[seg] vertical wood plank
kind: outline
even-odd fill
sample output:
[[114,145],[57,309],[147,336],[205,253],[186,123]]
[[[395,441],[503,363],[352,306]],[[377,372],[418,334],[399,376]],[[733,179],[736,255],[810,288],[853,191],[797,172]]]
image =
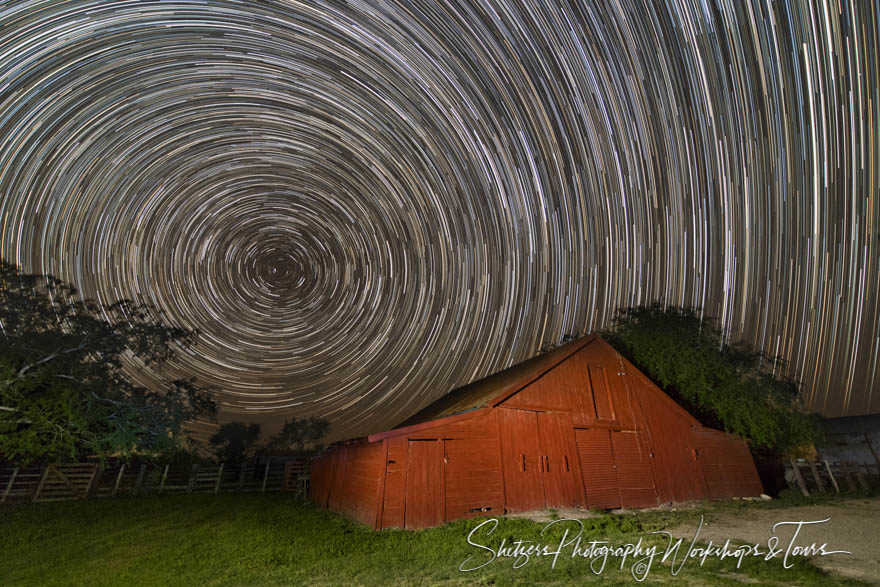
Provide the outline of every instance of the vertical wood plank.
[[166,464],[164,468],[163,472],[158,493],[161,494],[164,488],[164,485],[166,481],[169,467],[169,464]]
[[833,474],[830,466],[827,460],[823,460],[827,472],[833,485],[835,489],[836,493],[841,493],[837,482]]
[[49,464],[44,470],[37,488],[32,499],[33,502],[36,502],[38,498],[46,480],[50,470],[54,469],[54,465]]
[[266,463],[264,473],[261,492],[266,492],[266,488],[269,471],[270,466],[271,458],[269,458]]
[[113,490],[111,496],[116,497],[119,487],[125,469],[125,465],[126,464],[122,463],[116,478]]
[[13,471],[13,472],[6,486],[4,493],[0,499],[0,503],[4,503],[6,500],[16,479],[19,469],[17,466]]
[[382,471],[379,483],[377,501],[376,514],[373,529],[380,529],[382,526],[382,519],[384,508],[384,497],[387,474],[387,465],[388,457],[389,439],[383,439],[383,451],[382,461],[383,459]]
[[849,491],[856,491],[856,487],[851,471],[849,463],[845,463],[838,468],[843,472],[843,473],[847,483]]
[[146,471],[146,464],[141,464],[134,488],[134,495],[139,495],[141,491]]
[[798,462],[794,458],[790,458],[790,463],[792,467],[795,478],[804,496],[809,496],[809,492],[800,471]]
[[198,475],[199,469],[199,464],[194,464],[191,468],[189,480],[188,479],[187,493],[190,494],[193,492]]
[[811,470],[814,481],[815,481],[820,492],[824,493],[825,489],[824,484],[818,472],[815,462],[810,461],[808,464]]
[[82,498],[88,498],[93,492],[96,488],[97,484],[96,479],[99,480],[100,478],[99,470],[103,473],[103,465],[99,466],[96,462],[93,468],[92,473],[84,489]]
[[217,475],[216,481],[214,489],[214,493],[215,495],[219,492],[221,483],[224,465],[225,464],[221,463],[218,470]]

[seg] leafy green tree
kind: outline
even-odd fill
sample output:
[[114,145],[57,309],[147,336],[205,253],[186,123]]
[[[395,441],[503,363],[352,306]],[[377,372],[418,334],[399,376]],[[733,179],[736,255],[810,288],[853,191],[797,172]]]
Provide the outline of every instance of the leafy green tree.
[[304,451],[307,447],[318,450],[322,447],[319,442],[326,434],[329,428],[329,422],[325,419],[313,417],[299,419],[295,417],[290,420],[286,421],[281,430],[268,442],[268,448],[280,450],[293,450]]
[[192,343],[195,333],[165,324],[153,317],[149,307],[124,300],[106,307],[80,298],[72,286],[50,275],[24,275],[15,265],[0,261],[0,454],[15,462],[42,460],[75,460],[90,455],[154,454],[177,449],[185,439],[184,422],[200,416],[212,417],[217,408],[211,397],[191,380],[167,381],[163,390],[151,390],[134,384],[124,370],[124,361],[148,370],[171,359],[177,351]]
[[[603,333],[603,337],[675,399],[705,424],[747,437],[755,448],[784,453],[815,440],[819,433],[818,418],[806,412],[798,402],[798,387],[795,382],[772,374],[767,367],[773,360],[742,346],[726,344],[717,328],[690,309],[666,308],[655,306],[624,309],[615,320],[612,330]],[[774,362],[779,370],[779,359]]]
[[252,458],[260,446],[259,441],[261,430],[260,425],[255,423],[247,425],[241,422],[231,422],[220,426],[210,439],[210,443],[221,462],[233,463],[246,461]]

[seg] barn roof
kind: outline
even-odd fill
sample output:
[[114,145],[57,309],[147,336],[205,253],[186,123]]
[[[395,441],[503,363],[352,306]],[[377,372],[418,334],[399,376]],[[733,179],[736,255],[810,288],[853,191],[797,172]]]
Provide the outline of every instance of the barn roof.
[[451,391],[398,425],[395,430],[485,407],[499,402],[521,389],[596,339],[595,334],[573,341],[558,348],[525,361]]

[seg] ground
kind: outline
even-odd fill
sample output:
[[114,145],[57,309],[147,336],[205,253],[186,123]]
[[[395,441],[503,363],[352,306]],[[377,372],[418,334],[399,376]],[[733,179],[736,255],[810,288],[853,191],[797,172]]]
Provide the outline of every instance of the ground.
[[[775,536],[779,537],[778,546],[784,549],[791,543],[797,529],[796,545],[826,545],[825,551],[847,551],[852,554],[838,554],[810,557],[811,563],[831,576],[852,579],[869,584],[880,585],[880,497],[853,498],[830,496],[806,499],[790,496],[783,499],[764,502],[745,500],[733,500],[705,503],[676,504],[640,512],[661,514],[668,513],[674,520],[664,528],[677,538],[692,539],[699,529],[699,540],[722,544],[728,539],[739,544],[758,544],[766,548],[768,539]],[[577,509],[561,509],[554,511],[527,512],[518,516],[545,523],[555,518],[582,518],[599,514]],[[774,525],[780,522],[807,522],[828,520],[817,524],[784,524],[774,529]],[[619,510],[613,513],[620,516],[637,515],[635,511]],[[675,523],[674,517],[681,517],[681,523]],[[749,582],[745,576],[738,576],[744,582]]]
[[[637,584],[633,574],[647,577],[646,584],[729,585],[737,583],[827,585],[878,583],[880,498],[820,498],[814,501],[792,498],[767,502],[735,501],[690,504],[633,512],[548,511],[499,518],[494,533],[488,534],[492,518],[466,520],[423,531],[386,530],[377,532],[337,515],[297,501],[289,494],[223,494],[215,496],[171,496],[109,499],[0,508],[0,583],[6,585],[84,584],[97,585],[282,585],[286,584],[357,585],[415,584],[577,584],[592,581],[614,584]],[[812,535],[803,530],[797,543],[827,542],[829,550],[852,550],[852,555],[837,554],[819,558],[792,557],[792,568],[784,568],[782,558],[747,557],[737,569],[737,559],[689,559],[681,566],[701,516],[705,519],[697,546],[721,539],[740,538],[766,546],[774,522],[831,519]],[[643,540],[643,547],[655,546],[659,553],[650,566],[638,565],[647,558],[607,556],[605,568],[599,567],[602,557],[572,556],[574,523],[563,520],[569,517],[579,518],[583,527],[581,550],[592,540],[621,546]],[[553,564],[553,556],[495,556],[503,539],[510,555],[517,540],[543,544],[546,552],[555,550],[564,538],[571,541]],[[651,532],[665,529],[684,540],[674,563],[659,561],[669,541]],[[461,567],[480,567],[463,573]]]

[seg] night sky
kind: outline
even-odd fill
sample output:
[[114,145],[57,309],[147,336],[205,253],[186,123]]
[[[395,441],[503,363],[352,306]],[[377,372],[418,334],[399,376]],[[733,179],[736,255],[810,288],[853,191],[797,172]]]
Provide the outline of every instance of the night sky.
[[389,428],[455,387],[528,358],[566,335],[603,329],[619,308],[653,302],[698,307],[721,323],[726,336],[787,359],[786,373],[802,381],[805,402],[828,416],[880,411],[878,352],[880,348],[880,79],[877,1],[819,2],[672,1],[514,2],[72,1],[0,2],[0,256],[32,272],[54,273],[101,303],[127,297],[152,304],[171,322],[201,331],[200,341],[165,374],[191,376],[220,390],[221,419],[278,422],[293,415],[329,417],[336,438]]

